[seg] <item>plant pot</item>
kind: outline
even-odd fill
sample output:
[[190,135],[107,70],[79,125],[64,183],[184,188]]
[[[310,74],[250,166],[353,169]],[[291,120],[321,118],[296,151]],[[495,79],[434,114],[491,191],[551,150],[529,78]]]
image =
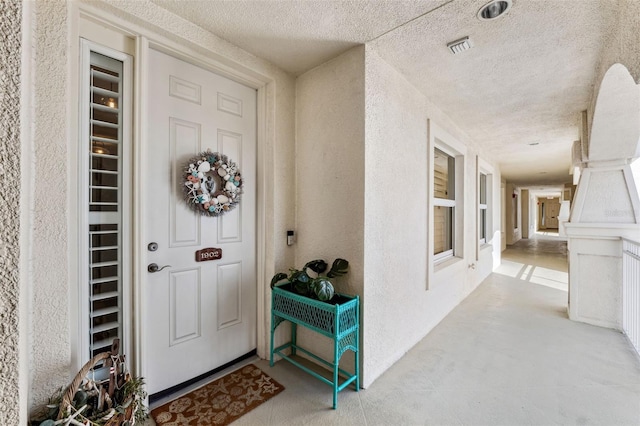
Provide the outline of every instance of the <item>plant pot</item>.
[[[324,302],[295,293],[290,282],[284,282],[273,287],[272,292],[270,359],[270,365],[274,366],[274,355],[277,355],[329,385],[333,388],[333,408],[337,409],[337,393],[352,384],[357,392],[359,388],[359,297],[336,293],[330,301]],[[331,338],[333,342],[333,356],[331,360],[326,360],[301,347],[297,343],[297,325],[302,326]],[[295,357],[297,350],[332,370],[332,379],[328,379],[300,363]],[[274,348],[274,339],[275,329],[285,320],[291,321],[291,337],[289,342]],[[355,352],[353,373],[340,368],[339,363],[341,356],[348,350]],[[344,380],[339,384],[339,374]]]
[[272,313],[277,324],[271,324],[274,330],[282,320],[289,320],[305,326],[329,337],[341,337],[345,334],[351,333],[358,325],[358,296],[353,296],[336,293],[331,300],[324,302],[301,295],[294,291],[290,282],[286,282],[275,285],[272,291]]

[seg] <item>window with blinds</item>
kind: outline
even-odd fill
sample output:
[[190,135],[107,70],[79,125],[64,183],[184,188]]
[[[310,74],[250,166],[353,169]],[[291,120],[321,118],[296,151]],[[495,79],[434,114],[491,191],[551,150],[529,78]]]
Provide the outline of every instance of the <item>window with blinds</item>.
[[483,244],[487,242],[487,214],[488,210],[487,191],[487,175],[483,173],[480,173],[479,178],[479,192],[478,196],[479,202],[479,216],[478,220],[479,238],[480,244]]
[[454,237],[455,215],[456,200],[455,187],[455,157],[452,156],[437,148],[434,148],[434,166],[433,173],[434,195],[433,205],[434,221],[434,259],[437,261],[454,255]]
[[89,149],[85,150],[89,165],[88,224],[89,310],[88,326],[89,334],[89,358],[110,349],[113,339],[117,337],[123,340],[123,300],[122,233],[123,211],[122,200],[123,133],[122,88],[123,62],[92,51],[90,55],[89,118]]

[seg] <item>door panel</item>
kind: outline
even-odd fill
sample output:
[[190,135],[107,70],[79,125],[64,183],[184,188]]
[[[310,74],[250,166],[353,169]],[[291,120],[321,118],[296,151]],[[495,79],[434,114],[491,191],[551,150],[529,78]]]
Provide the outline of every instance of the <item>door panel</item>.
[[[192,210],[188,208],[185,204],[180,202],[182,198],[182,193],[178,191],[171,191],[171,195],[169,203],[170,207],[170,220],[169,224],[170,228],[171,236],[169,247],[191,246],[200,244],[200,216],[194,215]],[[169,148],[174,157],[181,158],[188,158],[196,153],[200,150],[201,144],[200,136],[201,132],[201,128],[200,124],[178,119],[174,117],[169,117]],[[179,177],[182,173],[179,162],[174,162],[171,172],[171,180],[177,184],[179,183]]]
[[171,293],[170,302],[170,328],[171,334],[170,345],[174,345],[200,336],[200,285],[199,272],[196,268],[191,270],[176,272],[170,272]]
[[560,204],[559,197],[555,199],[549,199],[546,204],[546,214],[545,223],[547,229],[558,229],[558,217],[560,208]]
[[[170,267],[146,275],[146,313],[144,331],[147,353],[145,358],[148,390],[153,394],[208,372],[256,348],[256,262],[255,258],[256,184],[256,91],[213,73],[151,49],[149,57],[151,73],[149,77],[149,128],[145,162],[146,178],[141,183],[147,215],[144,219],[146,244],[157,242],[157,251],[147,253],[147,262]],[[239,207],[217,217],[202,216],[189,208],[183,197],[184,167],[198,153],[208,150],[226,155],[238,165],[243,177],[244,190]],[[195,252],[208,246],[222,249],[222,259],[196,262]]]
[[217,299],[218,303],[218,329],[224,328],[236,324],[241,321],[241,309],[242,303],[241,299],[242,289],[242,281],[241,272],[242,266],[239,262],[233,264],[221,265],[218,269],[218,295]]

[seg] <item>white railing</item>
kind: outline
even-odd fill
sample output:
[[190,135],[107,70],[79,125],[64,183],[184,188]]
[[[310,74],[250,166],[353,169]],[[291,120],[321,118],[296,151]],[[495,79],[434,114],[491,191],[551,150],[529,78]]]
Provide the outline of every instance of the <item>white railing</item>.
[[639,354],[640,354],[640,243],[623,239],[623,296],[622,300],[623,306],[623,330]]

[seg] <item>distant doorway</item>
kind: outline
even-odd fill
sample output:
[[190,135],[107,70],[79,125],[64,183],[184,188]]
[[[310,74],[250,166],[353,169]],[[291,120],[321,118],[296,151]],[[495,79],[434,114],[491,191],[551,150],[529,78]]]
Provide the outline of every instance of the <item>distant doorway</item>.
[[559,225],[558,217],[560,210],[560,197],[557,197],[538,198],[538,231],[553,230],[558,230],[558,223]]

